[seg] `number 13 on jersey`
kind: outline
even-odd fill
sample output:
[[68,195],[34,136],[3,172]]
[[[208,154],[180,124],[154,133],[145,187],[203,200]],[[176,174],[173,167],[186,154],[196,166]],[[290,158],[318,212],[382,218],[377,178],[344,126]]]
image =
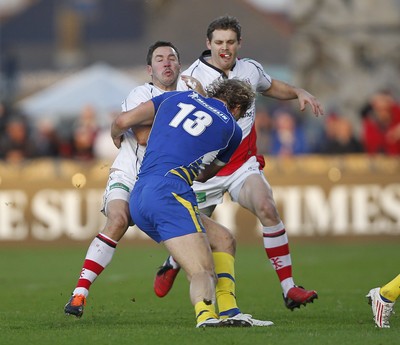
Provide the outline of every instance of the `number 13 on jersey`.
[[191,114],[196,107],[193,104],[179,103],[178,106],[180,109],[178,112],[170,122],[169,125],[176,128],[182,123],[183,129],[189,134],[193,136],[198,136],[202,134],[208,126],[212,124],[213,120],[211,116],[207,113],[203,111],[199,110],[194,112],[193,115],[197,118],[193,120],[186,117]]

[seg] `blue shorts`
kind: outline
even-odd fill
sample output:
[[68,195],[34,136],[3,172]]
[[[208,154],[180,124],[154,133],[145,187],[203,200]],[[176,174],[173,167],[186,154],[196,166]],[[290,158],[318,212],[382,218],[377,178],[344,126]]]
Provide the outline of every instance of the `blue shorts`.
[[130,196],[129,206],[131,216],[135,224],[150,237],[157,242],[164,241],[176,237],[198,232],[205,232],[204,228],[201,221],[195,194],[190,186],[179,177],[151,176],[152,177],[141,178],[137,181],[133,190]]

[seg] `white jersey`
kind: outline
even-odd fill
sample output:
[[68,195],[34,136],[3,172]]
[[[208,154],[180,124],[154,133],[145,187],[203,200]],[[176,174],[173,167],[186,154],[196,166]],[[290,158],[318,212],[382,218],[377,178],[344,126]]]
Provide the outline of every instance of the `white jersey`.
[[[108,203],[113,200],[123,200],[129,202],[130,193],[133,189],[140,168],[142,163],[146,147],[139,145],[131,129],[124,133],[120,148],[116,157],[111,167],[108,180],[103,197],[103,201],[102,212],[107,215]],[[149,82],[133,89],[125,100],[122,105],[122,111],[126,112],[151,99],[161,94],[165,91],[158,88]]]
[[[123,141],[121,142],[121,146],[111,168],[121,170],[133,179],[135,179],[142,162],[145,151],[145,146],[139,145],[131,129],[129,129],[124,135]],[[122,111],[124,112],[128,111],[149,100],[165,92],[165,91],[158,88],[150,83],[144,83],[146,84],[134,88],[122,104]]]
[[[235,64],[227,76],[223,71],[213,66],[207,62],[210,55],[210,51],[205,51],[199,59],[197,60],[186,70],[181,74],[192,76],[201,82],[204,88],[217,79],[222,78],[235,78],[249,82],[252,86],[253,90],[260,93],[270,88],[271,84],[271,78],[263,69],[260,63],[251,59],[245,58],[241,59],[237,59]],[[255,117],[255,101],[250,109],[246,112],[245,116],[239,119],[238,123],[241,128],[243,133],[242,142],[229,162],[217,175],[229,175],[235,171],[251,157],[257,155],[255,126],[254,127]],[[263,157],[257,158],[263,167]]]

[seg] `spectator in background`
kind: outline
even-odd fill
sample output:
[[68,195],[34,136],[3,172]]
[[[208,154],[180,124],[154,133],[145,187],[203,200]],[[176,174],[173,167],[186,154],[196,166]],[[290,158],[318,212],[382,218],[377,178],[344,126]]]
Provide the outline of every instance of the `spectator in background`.
[[110,113],[109,116],[109,123],[108,123],[100,128],[96,136],[94,143],[94,152],[95,158],[100,159],[108,160],[112,163],[118,154],[119,150],[114,144],[110,136],[110,130],[111,124],[113,120],[119,113]]
[[375,154],[400,155],[400,105],[395,100],[391,93],[385,90],[379,91],[372,95],[368,103],[368,107],[365,108],[363,113],[362,128],[362,141],[365,152],[369,154]]
[[5,130],[0,139],[0,158],[11,163],[20,163],[24,160],[36,157],[36,145],[35,141],[31,135],[28,124],[25,118],[21,116],[17,116],[10,119],[5,125]]
[[94,144],[98,133],[100,129],[97,122],[95,109],[90,105],[88,105],[83,108],[79,117],[74,125],[72,136],[72,157],[76,159],[83,160],[91,160],[95,158],[94,151]]
[[296,121],[295,115],[285,108],[278,108],[273,114],[273,127],[271,137],[271,154],[277,156],[291,156],[309,153],[310,151],[305,131],[301,124]]
[[1,99],[8,103],[13,103],[16,97],[17,88],[18,66],[18,58],[14,47],[10,46],[3,46],[2,49],[0,63],[0,87],[0,95]]
[[36,156],[41,157],[48,157],[55,158],[59,156],[60,141],[58,134],[54,125],[52,121],[47,119],[40,119],[36,124],[34,130],[34,137],[36,145]]
[[10,112],[6,102],[0,102],[0,135],[2,136],[4,132],[6,127],[6,123],[8,122],[10,116]]
[[256,143],[259,155],[260,154],[266,155],[270,154],[271,140],[272,123],[272,119],[268,110],[266,107],[259,107],[259,109],[256,108],[255,126],[257,135],[257,141]]
[[361,143],[355,136],[353,131],[353,127],[351,123],[347,118],[341,117],[333,113],[326,118],[325,124],[325,140],[321,144],[321,148],[317,151],[324,154],[336,154],[359,153],[363,152],[363,148]]

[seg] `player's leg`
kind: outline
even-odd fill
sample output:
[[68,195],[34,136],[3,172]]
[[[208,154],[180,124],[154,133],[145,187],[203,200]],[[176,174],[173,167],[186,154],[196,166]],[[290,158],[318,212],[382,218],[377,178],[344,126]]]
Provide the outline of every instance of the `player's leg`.
[[[203,214],[201,214],[200,217],[207,232],[213,253],[225,253],[231,257],[235,255],[236,243],[234,238],[230,232],[224,227]],[[169,292],[172,287],[176,277],[180,269],[179,263],[171,256],[169,256],[157,272],[154,282],[154,290],[157,296],[164,297]],[[227,295],[231,293],[225,293],[221,291],[222,295]],[[216,255],[220,258],[224,256],[223,254]],[[217,259],[217,264],[221,259]]]
[[[216,279],[210,245],[197,208],[196,197],[192,189],[180,179],[153,178],[149,180],[139,180],[138,185],[133,192],[131,198],[131,215],[141,229],[154,239],[163,241],[169,252],[181,266],[186,273],[190,283],[190,298],[195,310],[196,315],[197,327],[204,327],[219,326],[220,322],[215,311],[215,285]],[[138,201],[136,209],[132,209],[132,204],[134,200]]]
[[[237,185],[236,189],[240,188],[236,201],[242,206],[249,210],[258,217],[262,225],[264,248],[269,259],[278,276],[283,291],[283,295],[286,307],[291,310],[307,303],[311,302],[318,297],[317,292],[313,290],[306,290],[303,288],[295,285],[292,274],[292,262],[290,253],[287,233],[283,223],[278,213],[273,196],[272,189],[262,173],[252,173],[246,176],[242,175],[245,179],[242,185]],[[234,191],[231,191],[231,195],[234,195]]]
[[202,327],[206,322],[209,326],[210,323],[220,324],[215,309],[215,285],[216,279],[214,271],[213,260],[211,254],[211,250],[205,233],[196,233],[183,236],[172,238],[164,242],[171,255],[178,261],[186,273],[190,284],[190,298],[195,310],[197,323],[197,327]]
[[368,301],[372,308],[373,316],[376,326],[380,328],[390,328],[389,320],[391,315],[393,312],[393,308],[396,301],[400,295],[400,275],[399,275],[382,287],[378,288],[371,289],[367,295]]
[[210,218],[203,214],[202,213],[201,219],[205,228],[211,248],[214,262],[214,268],[217,276],[216,295],[219,312],[220,317],[225,318],[241,313],[236,303],[235,283],[234,260],[236,248],[236,241],[228,229],[214,221]]
[[235,265],[236,240],[228,229],[205,215],[201,213],[201,219],[206,231],[212,252],[215,272],[217,276],[216,297],[219,313],[219,317],[234,326],[268,326],[273,325],[273,322],[254,319],[251,315],[242,313],[237,303],[236,294]]
[[[169,293],[180,270],[179,264],[172,256],[168,256],[164,263],[159,267],[154,280],[153,287],[155,294],[159,297],[164,297]],[[211,215],[216,205],[222,202],[223,192],[220,188],[213,188],[212,184],[211,190],[203,191],[204,184],[195,182],[193,187],[196,193],[198,203],[201,204],[201,210],[202,214]],[[218,245],[218,241],[214,241],[215,245],[212,251],[224,251],[224,248],[215,247]],[[207,220],[204,228],[210,227],[214,224],[211,223],[207,224]],[[212,181],[216,180],[216,177],[208,181],[208,185]],[[204,221],[203,217],[201,221]]]
[[400,295],[400,275],[396,277],[388,283],[381,288],[380,291],[381,296],[390,302],[395,302],[398,298]]
[[[130,223],[130,219],[128,203],[129,197],[129,191],[132,188],[131,183],[122,184],[123,181],[116,182],[115,176],[113,179],[111,174],[105,193],[103,210],[107,217],[106,225],[102,230],[93,240],[89,246],[81,270],[77,283],[70,299],[64,308],[64,313],[78,317],[82,316],[89,290],[92,284],[108,265],[111,261],[115,252],[118,242],[124,235]],[[110,181],[118,184],[122,187],[109,189]]]

